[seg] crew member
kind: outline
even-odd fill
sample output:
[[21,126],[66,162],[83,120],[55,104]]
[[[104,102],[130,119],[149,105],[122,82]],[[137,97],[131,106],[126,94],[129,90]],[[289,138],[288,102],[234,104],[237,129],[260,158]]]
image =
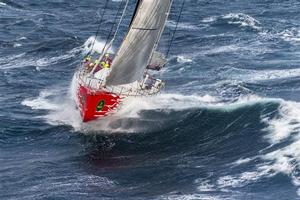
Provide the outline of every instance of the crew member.
[[104,61],[100,63],[102,64],[101,65],[104,70],[104,68],[109,69],[110,68],[110,64],[109,61]]
[[91,62],[87,65],[85,65],[85,68],[87,72],[91,72],[93,69],[95,65],[93,62]]
[[109,66],[111,65],[112,61],[111,57],[110,59],[110,54],[108,53],[106,53],[104,59],[105,62],[108,62]]
[[85,66],[86,71],[91,71],[89,70],[90,68],[90,64],[92,64],[92,60],[91,56],[87,56],[84,60],[83,62],[84,68]]
[[91,62],[91,58],[92,60],[91,56],[87,56],[84,60],[84,63]]

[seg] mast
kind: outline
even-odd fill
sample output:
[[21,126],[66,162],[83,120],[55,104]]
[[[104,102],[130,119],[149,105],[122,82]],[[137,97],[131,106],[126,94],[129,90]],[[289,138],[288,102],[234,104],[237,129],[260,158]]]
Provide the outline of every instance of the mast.
[[120,47],[113,62],[111,68],[111,72],[107,78],[106,85],[117,85],[128,84],[136,81],[142,79],[143,74],[146,67],[151,58],[153,53],[156,48],[161,36],[165,26],[168,17],[172,2],[172,0],[139,0],[137,4],[129,30]]

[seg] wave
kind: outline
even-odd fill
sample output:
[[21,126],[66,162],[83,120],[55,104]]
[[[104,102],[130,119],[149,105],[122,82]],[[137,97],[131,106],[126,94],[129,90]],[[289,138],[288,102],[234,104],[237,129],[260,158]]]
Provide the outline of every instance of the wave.
[[262,28],[260,27],[261,23],[259,21],[252,17],[246,14],[242,13],[230,13],[228,14],[223,16],[222,18],[228,20],[228,23],[231,24],[236,24],[242,27],[249,27],[258,30],[259,30]]
[[[101,38],[97,38],[94,36],[90,36],[92,37],[89,37],[86,41],[83,46],[83,53],[86,54],[90,52],[94,53],[96,52],[98,53],[102,52],[103,48],[105,47],[106,43],[105,41],[100,39]],[[107,51],[110,53],[114,53],[115,51],[114,47],[112,47]]]
[[[74,58],[79,54],[85,55],[89,52],[91,51],[91,46],[95,39],[94,50],[95,51],[101,51],[105,44],[105,42],[97,40],[96,41],[94,36],[91,36],[82,46],[76,47],[68,51],[64,54],[56,56],[50,57],[40,57],[36,56],[32,57],[27,53],[23,53],[11,56],[12,55],[0,58],[0,69],[5,70],[18,68],[22,68],[30,66],[35,66],[37,70],[39,70],[41,66],[42,67],[50,66],[61,63],[67,60]],[[22,37],[17,40],[22,40],[27,39],[24,37]],[[111,53],[113,53],[115,49],[111,48]],[[18,47],[21,45],[17,42],[16,47]]]
[[0,6],[7,6],[7,4],[3,2],[0,2]]
[[251,16],[243,13],[230,13],[228,14],[227,14],[219,16],[213,16],[202,19],[201,22],[204,23],[212,24],[219,23],[223,23],[224,20],[226,24],[237,25],[240,27],[248,27],[254,30],[258,30],[258,31],[262,30],[261,24],[258,20]]
[[264,70],[245,69],[230,67],[226,67],[221,70],[220,69],[220,76],[225,77],[230,80],[237,80],[246,82],[251,83],[261,81],[269,81],[279,79],[286,79],[298,77],[300,76],[300,69],[297,68],[293,69],[284,69]]
[[181,55],[176,57],[178,58],[176,59],[178,63],[189,63],[193,62],[192,58],[187,55]]
[[50,65],[58,64],[66,60],[68,60],[75,57],[76,55],[73,53],[75,52],[69,52],[71,53],[61,55],[59,56],[55,56],[50,58],[44,57],[46,58],[37,58],[39,57],[31,58],[27,58],[26,53],[24,53],[12,56],[5,57],[0,59],[0,69],[5,70],[11,69],[22,68],[30,66],[35,66],[37,70],[38,69],[41,67],[52,66]]
[[257,155],[247,158],[242,158],[232,163],[231,165],[234,169],[244,165],[253,166],[251,170],[245,171],[235,175],[227,175],[219,177],[218,181],[214,185],[214,187],[226,189],[241,187],[245,186],[263,179],[275,177],[280,174],[283,174],[291,178],[292,182],[298,189],[298,194],[300,197],[300,176],[299,172],[300,156],[300,103],[278,99],[279,106],[277,114],[274,116],[262,116],[261,122],[266,124],[267,126],[264,130],[267,134],[262,136],[264,140],[269,142],[268,146],[262,149],[258,149]]
[[290,28],[292,29],[287,29],[279,33],[278,32],[279,37],[280,37],[284,40],[290,42],[294,42],[299,44],[300,40],[300,30],[299,30],[295,28]]
[[223,200],[228,199],[220,196],[222,195],[217,195],[201,194],[189,194],[183,195],[185,194],[179,195],[180,194],[176,195],[175,194],[171,195],[165,195],[161,196],[158,198],[156,199],[169,200],[193,200],[197,199],[206,200]]
[[280,143],[284,143],[280,147],[261,156],[262,159],[268,162],[265,166],[260,166],[260,168],[266,169],[269,171],[273,171],[277,173],[282,173],[287,175],[292,178],[292,183],[299,188],[298,191],[298,195],[300,195],[300,172],[299,174],[300,166],[300,114],[300,103],[294,102],[288,102],[286,101],[281,104],[280,111],[278,118],[273,119],[265,118],[264,120],[268,122],[269,126],[268,129],[269,133],[266,137],[270,143],[274,146]]
[[3,0],[1,1],[0,2],[0,7],[4,6],[2,7],[8,6],[19,9],[25,8],[23,6],[15,2],[13,2],[9,0]]
[[[179,21],[177,28],[177,29],[188,30],[197,30],[200,29],[196,26],[188,23],[180,22]],[[177,23],[177,22],[170,20],[168,20],[166,26],[170,28],[175,28]]]
[[261,55],[266,53],[270,53],[273,51],[269,48],[264,46],[262,46],[262,43],[258,41],[254,41],[253,43],[247,44],[240,42],[233,44],[226,45],[214,47],[208,48],[210,49],[206,49],[201,53],[205,55],[210,55],[228,53],[235,53],[239,55],[239,56],[244,55],[256,55],[254,56]]

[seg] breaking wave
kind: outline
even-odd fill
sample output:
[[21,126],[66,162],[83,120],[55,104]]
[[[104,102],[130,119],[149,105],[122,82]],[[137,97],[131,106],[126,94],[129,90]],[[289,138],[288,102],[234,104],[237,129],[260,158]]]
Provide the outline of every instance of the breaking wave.
[[230,13],[225,15],[219,16],[213,16],[205,18],[200,21],[203,23],[210,23],[208,24],[215,23],[220,23],[225,21],[227,23],[233,25],[237,25],[240,27],[248,27],[255,30],[260,30],[262,29],[261,24],[258,20],[249,15],[242,13]]
[[[97,52],[98,53],[102,52],[102,51],[106,44],[107,43],[99,38],[94,37],[96,36],[91,36],[91,38],[90,36],[84,44],[83,47],[83,53],[86,54],[89,52],[93,52],[93,53]],[[115,52],[114,47],[111,47],[108,51],[109,53],[113,53]]]
[[299,171],[300,159],[299,161],[300,153],[300,147],[299,149],[300,141],[300,104],[296,102],[285,101],[278,99],[277,101],[280,103],[278,115],[275,117],[262,117],[262,122],[266,123],[268,127],[264,130],[268,133],[262,137],[268,141],[270,145],[264,149],[260,150],[259,154],[252,157],[236,160],[232,165],[233,168],[237,168],[245,165],[254,166],[251,170],[242,172],[242,173],[234,175],[228,175],[220,177],[214,185],[220,188],[233,188],[242,187],[260,180],[284,174],[288,176],[292,179],[292,183],[298,188],[298,195],[300,195],[300,176]]
[[300,41],[300,30],[295,28],[290,28],[292,29],[287,29],[277,34],[284,40],[290,42],[294,42],[299,43]]
[[[196,26],[188,23],[179,22],[177,26],[177,29],[190,30],[197,30],[200,29]],[[168,20],[167,23],[167,27],[172,28],[174,29],[176,26],[177,22],[170,20]]]

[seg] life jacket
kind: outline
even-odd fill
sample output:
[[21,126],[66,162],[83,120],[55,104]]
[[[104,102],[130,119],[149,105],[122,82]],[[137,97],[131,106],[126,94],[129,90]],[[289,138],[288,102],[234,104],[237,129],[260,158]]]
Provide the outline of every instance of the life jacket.
[[107,62],[110,66],[112,63],[112,59],[110,57],[106,57],[105,62]]
[[101,62],[101,66],[104,68],[110,68],[110,65],[108,61],[104,62]]

